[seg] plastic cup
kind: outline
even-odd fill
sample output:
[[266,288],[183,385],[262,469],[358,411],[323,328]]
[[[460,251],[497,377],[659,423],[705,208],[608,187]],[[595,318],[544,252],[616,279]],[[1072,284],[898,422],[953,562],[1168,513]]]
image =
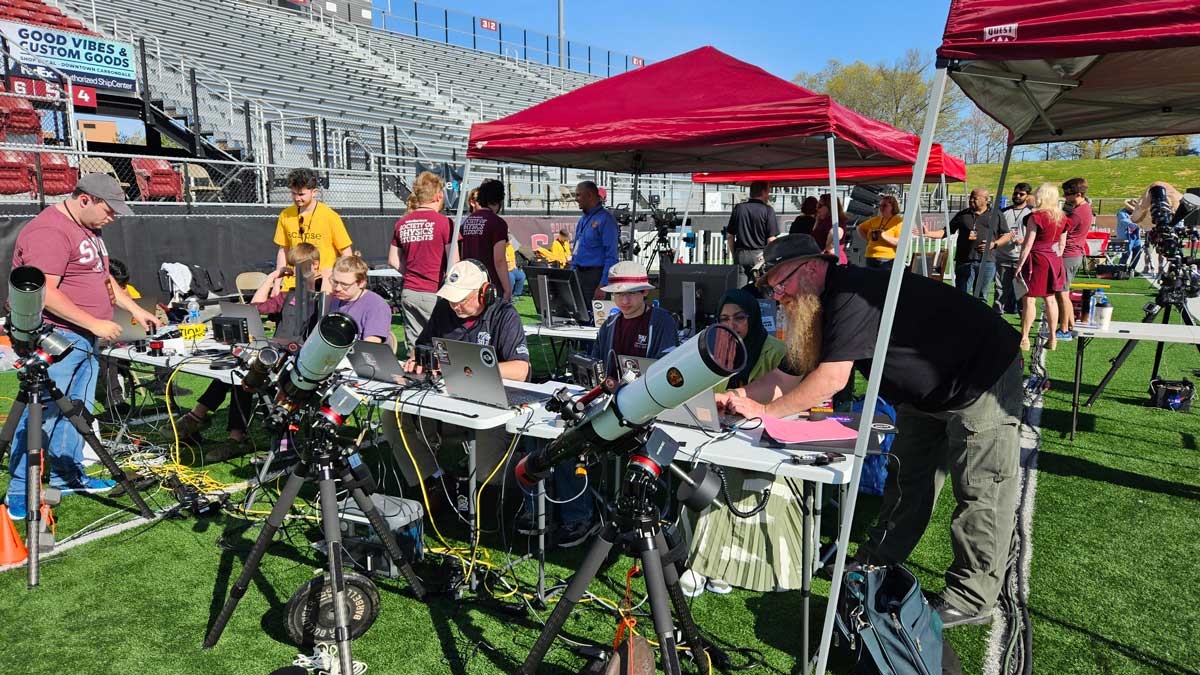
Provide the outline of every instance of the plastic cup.
[[1102,330],[1108,329],[1112,319],[1113,308],[1110,304],[1106,306],[1100,306],[1095,308],[1095,321],[1098,328]]

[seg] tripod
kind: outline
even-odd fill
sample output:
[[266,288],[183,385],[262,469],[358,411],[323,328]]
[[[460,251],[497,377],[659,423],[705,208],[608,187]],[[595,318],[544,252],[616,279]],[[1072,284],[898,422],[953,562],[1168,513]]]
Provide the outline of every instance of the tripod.
[[363,464],[352,466],[351,462],[338,448],[333,431],[319,445],[315,458],[303,458],[293,469],[248,557],[241,573],[231,589],[228,599],[204,640],[203,647],[208,650],[216,644],[238,603],[245,593],[266,551],[305,482],[315,475],[319,487],[322,529],[326,546],[329,580],[327,588],[331,589],[337,643],[342,673],[352,673],[351,640],[342,561],[343,557],[335,483],[340,479],[343,489],[349,489],[355,502],[381,540],[392,562],[404,576],[418,599],[423,599],[425,594],[423,586],[408,562],[382,516],[369,497],[368,490],[374,492],[374,483]]
[[43,419],[42,396],[46,395],[96,454],[104,466],[127,493],[145,519],[151,520],[155,516],[133,484],[92,431],[93,417],[80,400],[69,400],[49,376],[48,369],[55,359],[42,350],[37,350],[19,363],[19,389],[0,434],[0,459],[4,455],[14,439],[20,418],[27,412],[26,433],[26,543],[28,551],[28,588],[39,586],[39,572],[41,537],[41,513],[42,490],[41,481],[43,434],[42,423]]
[[671,554],[667,533],[662,529],[654,499],[659,489],[656,474],[648,471],[642,457],[634,456],[624,476],[614,519],[604,527],[593,541],[577,572],[570,578],[566,590],[553,610],[527,658],[517,671],[518,675],[532,675],[536,673],[551,645],[575,606],[581,599],[614,545],[619,543],[630,556],[640,559],[649,598],[653,623],[659,641],[663,670],[669,675],[680,675],[682,671],[676,646],[672,607],[679,620],[685,642],[704,675],[709,673],[707,659],[702,656],[705,647],[680,586],[678,569]]
[[[1195,326],[1196,322],[1186,305],[1186,300],[1163,297],[1164,293],[1160,290],[1159,295],[1153,303],[1148,303],[1145,309],[1146,313],[1141,323],[1153,323],[1158,314],[1162,313],[1162,324],[1169,324],[1172,309],[1176,309],[1186,326]],[[1139,342],[1136,338],[1126,342],[1122,349],[1112,361],[1112,365],[1084,405],[1088,407],[1092,406]],[[1151,379],[1158,378],[1164,346],[1163,341],[1157,344]],[[1080,373],[1076,372],[1076,382],[1078,382]],[[1076,368],[1081,368],[1082,364],[1078,363]],[[1196,345],[1199,351],[1200,345]]]

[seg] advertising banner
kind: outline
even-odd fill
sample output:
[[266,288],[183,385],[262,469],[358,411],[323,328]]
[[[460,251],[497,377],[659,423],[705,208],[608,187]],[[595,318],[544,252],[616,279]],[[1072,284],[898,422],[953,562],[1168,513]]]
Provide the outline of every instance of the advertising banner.
[[[22,60],[27,55],[38,62],[55,68],[70,76],[75,84],[108,91],[134,92],[136,79],[134,47],[130,44],[78,33],[0,20],[0,31],[14,56]],[[49,69],[31,63],[21,64],[13,74],[36,79],[52,80],[56,76]]]

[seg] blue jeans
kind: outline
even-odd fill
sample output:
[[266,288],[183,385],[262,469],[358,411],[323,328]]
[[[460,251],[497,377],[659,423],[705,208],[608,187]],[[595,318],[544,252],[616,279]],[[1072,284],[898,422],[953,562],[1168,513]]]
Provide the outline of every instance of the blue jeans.
[[[991,261],[970,261],[956,266],[955,284],[959,290],[985,301],[986,294],[991,289],[996,271],[995,263]],[[977,274],[981,277],[977,282]]]
[[[43,445],[52,483],[75,481],[83,475],[83,438],[52,401],[46,400],[43,415]],[[81,400],[89,411],[94,407],[95,391],[99,369],[98,361],[95,355],[95,338],[87,338],[70,331],[58,328],[58,332],[69,339],[74,348],[65,358],[49,367],[48,372],[50,378],[69,400]],[[8,495],[17,500],[23,499],[25,488],[27,442],[26,431],[28,410],[18,423],[9,459],[9,470],[13,478],[8,487]],[[40,404],[36,400],[31,400],[29,406]]]
[[1121,255],[1120,264],[1131,270],[1135,270],[1142,254],[1143,248],[1140,240],[1131,240],[1127,250]]
[[509,278],[513,297],[522,295],[523,290],[526,279],[526,274],[519,266],[513,270],[509,271]]

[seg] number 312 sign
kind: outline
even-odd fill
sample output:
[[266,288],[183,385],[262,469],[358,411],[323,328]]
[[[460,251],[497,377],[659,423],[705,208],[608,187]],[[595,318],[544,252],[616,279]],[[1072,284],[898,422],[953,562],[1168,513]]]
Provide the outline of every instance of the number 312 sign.
[[483,30],[492,31],[498,31],[498,23],[497,21],[485,18],[480,18],[479,21],[480,28]]

